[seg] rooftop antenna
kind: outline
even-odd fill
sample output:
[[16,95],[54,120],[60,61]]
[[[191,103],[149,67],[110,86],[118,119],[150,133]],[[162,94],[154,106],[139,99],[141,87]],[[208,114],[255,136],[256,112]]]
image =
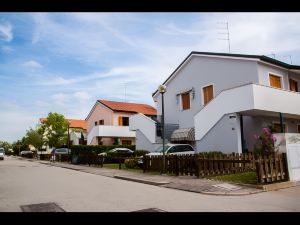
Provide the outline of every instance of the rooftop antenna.
[[221,32],[223,33],[218,32],[218,34],[225,35],[228,37],[226,38],[219,38],[219,40],[227,40],[228,42],[228,47],[229,53],[231,52],[230,45],[230,37],[229,28],[229,24],[226,20],[226,22],[218,22],[218,24],[222,24],[225,25],[221,28],[218,29],[226,30],[226,32]]
[[125,91],[124,96],[124,102],[126,102],[126,87],[127,83],[124,83],[125,87],[124,86]]
[[281,56],[284,57],[289,57],[291,66],[292,64],[292,56],[290,55],[286,55],[288,56]]

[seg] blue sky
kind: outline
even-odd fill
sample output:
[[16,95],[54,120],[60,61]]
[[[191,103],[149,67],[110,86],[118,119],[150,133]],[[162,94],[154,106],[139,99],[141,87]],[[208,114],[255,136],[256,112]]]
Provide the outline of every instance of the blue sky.
[[231,44],[231,53],[272,55],[274,52],[276,59],[289,63],[292,56],[292,63],[300,65],[300,32],[299,25],[300,13],[0,13],[0,140],[13,141],[23,136],[28,128],[36,125],[40,117],[46,117],[50,111],[62,113],[68,118],[85,118],[97,99],[107,99],[119,101],[124,101],[126,88],[126,101],[131,102],[145,103],[153,105],[151,94],[172,72],[191,51],[228,52],[228,45],[226,41],[218,39],[226,37],[219,34],[224,26],[218,22],[228,21],[229,25]]

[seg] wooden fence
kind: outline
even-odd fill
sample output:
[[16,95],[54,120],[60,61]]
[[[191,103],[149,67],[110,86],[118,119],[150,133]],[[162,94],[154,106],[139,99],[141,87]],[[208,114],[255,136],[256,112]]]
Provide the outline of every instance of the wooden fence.
[[262,156],[257,157],[255,161],[256,167],[257,178],[259,183],[269,183],[279,181],[284,181],[289,179],[288,175],[288,171],[286,157],[286,153],[281,153],[283,154],[279,154],[270,156],[266,156],[262,157]]
[[[274,156],[255,158],[252,153],[236,154],[207,156],[203,154],[187,155],[165,155],[165,169],[167,173],[178,175],[187,175],[201,177],[207,177],[211,176],[231,174],[249,171],[257,171],[258,183],[272,182],[287,179],[287,174],[285,158],[282,154]],[[143,168],[144,172],[151,171],[162,171],[163,165],[163,156],[144,156],[143,161]]]

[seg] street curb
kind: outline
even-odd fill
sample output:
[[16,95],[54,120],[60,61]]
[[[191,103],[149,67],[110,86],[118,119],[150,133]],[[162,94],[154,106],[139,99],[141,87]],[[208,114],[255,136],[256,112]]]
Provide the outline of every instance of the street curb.
[[154,181],[144,180],[136,178],[129,177],[123,176],[115,175],[112,177],[119,179],[130,181],[141,183],[153,185],[157,186],[169,184],[171,182],[156,182]]

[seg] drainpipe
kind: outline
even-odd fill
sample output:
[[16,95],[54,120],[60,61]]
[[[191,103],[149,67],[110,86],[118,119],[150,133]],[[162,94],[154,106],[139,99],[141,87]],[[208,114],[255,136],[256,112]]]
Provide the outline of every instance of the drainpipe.
[[240,129],[241,135],[242,153],[246,152],[245,151],[245,141],[244,136],[243,121],[243,115],[240,115]]
[[279,113],[280,121],[281,133],[284,133],[283,122],[283,117],[282,113]]

